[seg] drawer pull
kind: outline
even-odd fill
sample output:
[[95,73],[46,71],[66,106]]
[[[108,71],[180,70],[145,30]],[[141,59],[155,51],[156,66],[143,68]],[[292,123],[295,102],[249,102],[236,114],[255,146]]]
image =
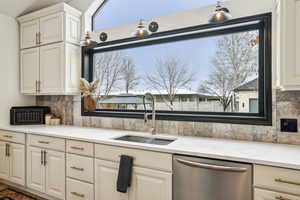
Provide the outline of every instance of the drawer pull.
[[80,168],[73,166],[69,168],[80,171],[84,171],[84,168]]
[[51,142],[43,141],[38,141],[38,143],[45,144],[49,144]]
[[7,135],[3,135],[3,137],[7,138],[11,138],[9,139],[13,138],[13,136]]
[[82,147],[78,147],[72,146],[71,149],[84,151],[84,148]]
[[297,182],[285,180],[280,178],[276,178],[275,181],[277,182],[289,184],[293,185],[297,185],[300,186],[300,182]]
[[77,196],[81,198],[84,198],[86,196],[84,194],[80,194],[76,192],[71,192],[72,195]]
[[280,196],[276,196],[275,199],[278,200],[291,200],[291,199]]

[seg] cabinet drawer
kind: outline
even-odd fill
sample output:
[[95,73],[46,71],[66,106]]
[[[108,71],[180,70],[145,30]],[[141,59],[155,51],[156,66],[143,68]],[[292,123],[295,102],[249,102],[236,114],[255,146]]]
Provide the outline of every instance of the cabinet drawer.
[[65,141],[64,139],[49,137],[45,136],[31,135],[29,133],[28,138],[28,144],[31,146],[36,146],[38,147],[51,149],[59,151],[65,151]]
[[93,175],[94,168],[93,167],[94,165],[93,158],[84,157],[70,154],[67,154],[67,176],[73,178],[84,181],[92,183],[94,182]]
[[254,194],[254,200],[300,200],[300,197],[291,195],[288,194],[275,192],[261,189],[255,189]]
[[78,141],[72,140],[67,140],[66,144],[66,148],[68,153],[72,153],[82,155],[89,156],[93,157],[94,155],[94,144],[92,143]]
[[7,141],[15,143],[25,144],[25,134],[23,133],[19,133],[6,131],[0,130],[0,140]]
[[119,162],[120,158],[120,155],[126,155],[131,156],[134,158],[134,162],[133,160],[135,166],[139,166],[147,168],[156,169],[167,171],[172,171],[172,155],[170,154],[154,152],[141,150],[127,148],[111,146],[107,145],[96,144],[95,147],[95,155],[97,158],[116,162]]
[[255,165],[254,168],[254,186],[274,190],[293,194],[300,195],[300,171],[282,168],[271,167],[267,166]]
[[92,184],[85,183],[75,180],[68,178],[67,179],[67,200],[94,200],[94,188]]

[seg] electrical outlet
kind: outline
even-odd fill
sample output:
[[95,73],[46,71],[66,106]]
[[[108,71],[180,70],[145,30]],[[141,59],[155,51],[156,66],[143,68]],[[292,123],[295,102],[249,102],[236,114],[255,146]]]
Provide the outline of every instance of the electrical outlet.
[[296,119],[283,119],[279,120],[281,121],[281,132],[298,132],[298,120]]

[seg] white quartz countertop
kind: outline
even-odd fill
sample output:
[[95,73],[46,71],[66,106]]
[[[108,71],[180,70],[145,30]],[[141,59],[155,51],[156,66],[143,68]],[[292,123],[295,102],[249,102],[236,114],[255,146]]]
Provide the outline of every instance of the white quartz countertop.
[[185,137],[161,135],[156,135],[156,137],[163,138],[175,139],[177,140],[168,145],[157,145],[119,141],[114,140],[114,138],[130,134],[133,135],[146,136],[150,136],[150,134],[142,132],[137,132],[121,130],[105,129],[90,128],[70,126],[11,126],[6,124],[0,123],[0,130],[19,132],[32,134],[49,136],[97,143],[145,150],[177,154],[182,154],[209,158],[243,162],[257,164],[296,169],[300,170],[300,145],[290,145],[266,143],[242,141],[229,140],[195,137]]

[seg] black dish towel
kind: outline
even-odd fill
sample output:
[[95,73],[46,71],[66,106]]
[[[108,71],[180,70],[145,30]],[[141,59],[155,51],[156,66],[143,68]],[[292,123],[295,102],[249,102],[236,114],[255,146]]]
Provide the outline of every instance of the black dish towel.
[[132,171],[133,165],[133,157],[124,155],[121,155],[120,158],[120,162],[118,175],[117,186],[117,191],[123,193],[127,193],[127,188],[131,186]]

